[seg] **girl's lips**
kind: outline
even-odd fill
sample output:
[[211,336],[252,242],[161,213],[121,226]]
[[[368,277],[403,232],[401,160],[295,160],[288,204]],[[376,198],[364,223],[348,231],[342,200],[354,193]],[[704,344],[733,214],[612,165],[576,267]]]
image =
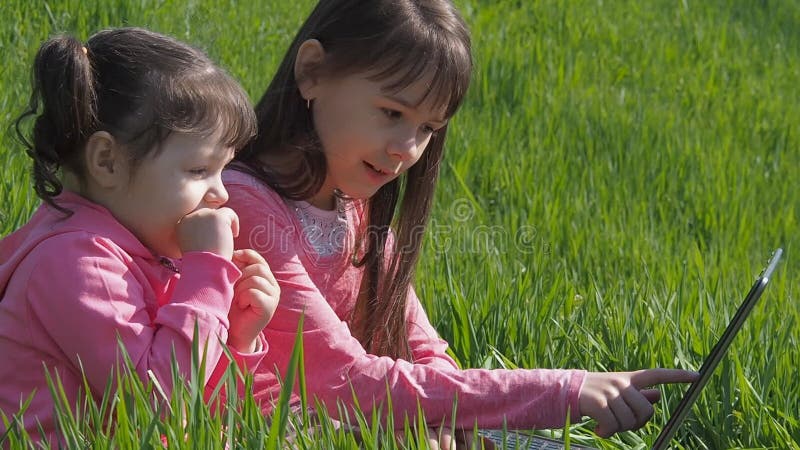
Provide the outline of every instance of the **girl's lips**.
[[376,167],[365,161],[363,163],[368,176],[372,181],[376,183],[381,184],[385,183],[390,178],[391,174],[387,173],[382,170],[376,168]]
[[392,175],[396,175],[400,170],[404,162],[398,162],[397,166],[391,169],[386,169],[384,168],[380,169],[365,160],[364,163],[368,166],[373,170],[382,174],[391,176]]
[[379,169],[377,168],[373,165],[368,162],[364,161],[365,165],[366,165],[372,170],[377,173],[384,175],[390,175],[390,173],[389,172],[382,169]]

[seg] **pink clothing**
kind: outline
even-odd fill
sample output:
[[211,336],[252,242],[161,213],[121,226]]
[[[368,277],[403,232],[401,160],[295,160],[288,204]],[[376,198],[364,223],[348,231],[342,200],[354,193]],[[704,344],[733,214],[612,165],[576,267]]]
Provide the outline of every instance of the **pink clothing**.
[[[368,354],[347,326],[362,279],[362,270],[350,264],[354,231],[363,226],[360,217],[364,206],[355,201],[345,210],[348,226],[348,247],[333,257],[320,257],[309,243],[295,209],[297,204],[283,199],[270,188],[249,175],[229,169],[222,174],[230,197],[227,205],[236,211],[240,220],[240,233],[236,243],[237,248],[254,248],[266,258],[281,288],[281,298],[276,312],[264,332],[272,347],[255,375],[256,398],[267,400],[277,398],[279,387],[271,368],[276,367],[284,374],[291,354],[299,318],[304,313],[304,341],[306,379],[308,392],[323,401],[332,417],[338,417],[337,404],[338,399],[351,407],[355,395],[362,410],[366,412],[382,404],[386,412],[387,389],[390,395],[396,424],[402,426],[404,416],[415,417],[418,402],[430,423],[450,422],[453,400],[458,399],[456,426],[472,427],[476,421],[482,428],[502,427],[504,419],[511,428],[547,428],[564,426],[569,407],[572,422],[579,420],[578,396],[585,374],[579,370],[509,370],[459,369],[446,353],[447,343],[438,337],[413,290],[409,293],[407,313],[408,331],[414,363]],[[301,206],[321,215],[330,214],[305,204]]]
[[[70,403],[74,403],[83,385],[80,370],[84,372],[93,395],[100,397],[118,360],[118,337],[123,343],[139,376],[147,382],[150,371],[170,395],[171,389],[171,358],[173,350],[181,372],[188,379],[194,329],[197,322],[200,342],[207,342],[205,379],[211,387],[219,380],[228,361],[219,342],[227,340],[228,314],[233,295],[233,286],[241,272],[229,261],[213,253],[189,252],[180,260],[173,261],[155,256],[104,208],[72,193],[64,192],[56,202],[75,213],[67,218],[47,205],[41,206],[25,226],[0,241],[0,410],[10,419],[29,395],[35,391],[31,405],[24,414],[24,425],[31,434],[38,437],[36,421],[40,421],[48,439],[54,440],[53,402],[46,380],[43,365],[52,373],[58,373]],[[266,352],[240,354],[231,350],[240,366],[257,367]],[[0,419],[0,436],[6,430]]]

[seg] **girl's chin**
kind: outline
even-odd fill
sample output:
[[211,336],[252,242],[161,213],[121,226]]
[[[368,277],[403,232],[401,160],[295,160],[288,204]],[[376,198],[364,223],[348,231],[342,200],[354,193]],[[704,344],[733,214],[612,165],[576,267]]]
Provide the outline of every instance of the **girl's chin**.
[[348,190],[349,191],[342,190],[338,190],[338,195],[348,199],[359,200],[367,200],[376,194],[382,185],[372,189]]
[[352,187],[336,188],[329,194],[323,195],[319,193],[307,201],[312,205],[323,210],[333,210],[336,206],[336,197],[338,197],[353,200],[367,200],[377,193],[383,184],[380,185],[365,187]]

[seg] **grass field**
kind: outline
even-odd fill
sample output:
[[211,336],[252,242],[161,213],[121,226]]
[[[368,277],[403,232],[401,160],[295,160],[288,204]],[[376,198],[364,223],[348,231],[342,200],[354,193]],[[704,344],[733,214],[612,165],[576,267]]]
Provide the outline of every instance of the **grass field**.
[[[452,123],[436,207],[415,285],[433,321],[464,367],[579,367],[594,370],[624,370],[658,366],[698,368],[774,247],[784,247],[784,262],[680,432],[676,449],[800,448],[800,349],[799,266],[800,237],[800,2],[756,0],[562,1],[461,0],[457,2],[471,27],[477,67],[467,102]],[[202,47],[241,81],[255,101],[262,94],[292,36],[314,3],[310,1],[70,0],[57,1],[4,0],[0,17],[3,64],[0,68],[0,118],[5,126],[23,109],[28,95],[29,66],[40,42],[56,31],[69,31],[83,38],[102,27],[128,25],[149,27]],[[8,132],[0,140],[0,235],[5,235],[26,221],[38,202],[29,184],[27,157]],[[591,438],[591,424],[580,424],[572,433],[599,448],[645,448],[654,440],[685,387],[668,387],[653,420],[644,429],[605,440]]]

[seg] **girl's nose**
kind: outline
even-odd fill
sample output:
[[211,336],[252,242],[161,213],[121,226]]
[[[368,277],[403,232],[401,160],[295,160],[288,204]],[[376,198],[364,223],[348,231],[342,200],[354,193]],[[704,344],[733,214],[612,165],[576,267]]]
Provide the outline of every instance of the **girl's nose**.
[[209,188],[206,194],[206,202],[213,206],[218,207],[222,206],[228,201],[229,197],[228,193],[223,184],[220,178]]
[[418,143],[416,129],[414,132],[408,132],[398,133],[390,142],[387,150],[390,157],[397,161],[401,161],[405,162],[410,161],[415,161],[419,156],[420,143]]

